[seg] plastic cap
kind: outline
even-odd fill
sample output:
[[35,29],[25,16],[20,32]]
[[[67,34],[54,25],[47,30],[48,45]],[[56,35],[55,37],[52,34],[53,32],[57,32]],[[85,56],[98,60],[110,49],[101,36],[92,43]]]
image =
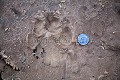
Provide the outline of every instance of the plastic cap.
[[89,42],[89,36],[86,34],[80,34],[78,37],[78,43],[81,45],[87,45]]

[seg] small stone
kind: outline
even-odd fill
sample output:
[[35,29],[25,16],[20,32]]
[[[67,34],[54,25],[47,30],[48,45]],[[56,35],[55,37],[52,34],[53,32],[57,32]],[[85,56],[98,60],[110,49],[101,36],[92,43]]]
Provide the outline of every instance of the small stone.
[[60,9],[62,6],[60,3],[59,5]]
[[98,76],[98,80],[99,80],[104,77],[105,77],[105,76],[101,74],[102,75]]
[[104,74],[108,74],[107,70],[106,72],[105,70]]
[[43,9],[42,13],[45,12]]
[[33,23],[37,22],[36,21],[35,19],[30,21]]
[[57,14],[61,14],[59,10],[56,11]]
[[102,5],[102,7],[105,7],[105,5]]
[[115,32],[112,33],[115,34]]
[[26,14],[26,10],[24,9],[23,11],[23,15],[25,15]]
[[36,0],[30,0],[30,4],[34,4]]
[[8,31],[9,28],[5,28],[5,31]]
[[100,46],[104,51],[105,47],[103,46]]
[[66,0],[61,0],[60,2],[64,3]]

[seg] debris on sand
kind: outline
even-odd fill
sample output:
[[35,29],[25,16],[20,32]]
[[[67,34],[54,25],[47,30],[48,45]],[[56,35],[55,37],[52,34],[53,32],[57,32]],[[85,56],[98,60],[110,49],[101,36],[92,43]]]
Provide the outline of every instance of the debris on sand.
[[46,53],[44,48],[42,48],[43,52],[42,50],[41,55],[42,58],[46,56],[45,55]]
[[39,57],[37,54],[37,45],[34,50],[33,48],[33,53],[32,53],[35,58],[38,59]]
[[20,70],[14,63],[14,62],[10,59],[11,58],[4,54],[6,52],[3,50],[0,52],[0,56],[3,61],[8,65],[12,67],[13,70],[19,71]]
[[41,56],[43,59],[42,63],[44,63],[44,58],[46,55],[45,49],[43,48],[41,49],[44,51],[41,52]]

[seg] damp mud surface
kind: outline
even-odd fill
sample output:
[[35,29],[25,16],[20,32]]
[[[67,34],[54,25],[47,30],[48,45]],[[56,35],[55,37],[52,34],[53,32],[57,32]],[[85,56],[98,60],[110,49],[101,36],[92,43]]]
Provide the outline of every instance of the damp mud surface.
[[[120,80],[120,23],[120,0],[0,0],[0,80]],[[83,33],[88,34],[90,41],[87,45],[83,46],[79,45],[77,41],[78,35]]]

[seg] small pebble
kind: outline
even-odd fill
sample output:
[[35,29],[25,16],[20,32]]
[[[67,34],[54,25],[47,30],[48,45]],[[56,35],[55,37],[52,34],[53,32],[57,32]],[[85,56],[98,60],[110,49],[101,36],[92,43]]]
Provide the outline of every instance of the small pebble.
[[23,11],[23,15],[25,15],[27,11],[24,9]]
[[60,3],[59,5],[60,9],[62,6]]
[[30,0],[30,4],[34,4],[36,0]]
[[10,28],[5,28],[5,32],[6,31]]
[[99,80],[104,77],[105,77],[105,76],[101,74],[101,75],[98,76],[98,80]]
[[103,73],[108,74],[108,72],[106,71]]
[[112,33],[115,34],[115,32]]
[[66,0],[61,0],[60,2],[64,3]]
[[102,5],[102,7],[105,7],[105,5]]

